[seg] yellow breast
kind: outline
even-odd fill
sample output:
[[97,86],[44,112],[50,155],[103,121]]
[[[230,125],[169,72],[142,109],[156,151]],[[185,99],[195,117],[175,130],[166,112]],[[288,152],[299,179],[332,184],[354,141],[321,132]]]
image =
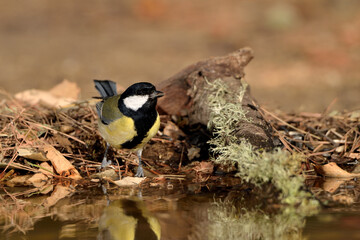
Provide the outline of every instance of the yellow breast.
[[121,148],[121,144],[122,144],[130,140],[135,136],[137,135],[135,128],[134,122],[131,118],[126,116],[122,116],[122,117],[114,121],[107,125],[103,124],[100,120],[98,124],[99,128],[99,131],[101,135],[105,140],[107,142],[114,147],[119,148]]
[[[132,140],[137,134],[134,122],[130,117],[124,116],[107,125],[103,124],[100,120],[98,123],[100,135],[105,139],[106,143],[107,142],[111,145],[116,148],[121,148],[121,145],[128,141]],[[143,139],[133,150],[141,149],[153,136],[155,136],[160,126],[160,118],[158,114],[155,122]]]

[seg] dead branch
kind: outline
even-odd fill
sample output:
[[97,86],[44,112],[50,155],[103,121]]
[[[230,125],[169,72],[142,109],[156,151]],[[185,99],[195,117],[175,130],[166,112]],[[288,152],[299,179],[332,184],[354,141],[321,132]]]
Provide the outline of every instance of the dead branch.
[[[220,78],[234,91],[230,94],[236,94],[240,91],[242,84],[240,80],[245,76],[244,69],[253,57],[253,51],[249,48],[243,48],[224,56],[211,58],[198,62],[187,67],[178,73],[159,84],[158,88],[165,93],[165,97],[159,99],[159,109],[167,114],[182,115],[188,115],[192,124],[199,123],[206,125],[209,121],[210,110],[208,104],[209,91],[206,87],[208,83]],[[250,94],[249,87],[247,90],[241,102],[234,98],[229,97],[229,101],[236,104],[242,104],[243,109],[247,112],[246,117],[251,120],[250,122],[239,119],[237,126],[237,130],[235,134],[239,139],[244,138],[256,147],[269,149],[273,148],[273,142],[271,136],[271,126],[264,120],[257,107],[255,101]]]

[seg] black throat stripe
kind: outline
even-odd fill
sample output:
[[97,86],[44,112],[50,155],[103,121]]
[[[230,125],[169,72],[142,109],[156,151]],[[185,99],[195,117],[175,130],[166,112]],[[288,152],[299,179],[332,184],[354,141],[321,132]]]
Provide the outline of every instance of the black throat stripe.
[[141,108],[137,111],[133,111],[127,108],[123,109],[120,108],[120,111],[125,115],[132,118],[134,121],[137,134],[133,139],[122,144],[121,145],[122,148],[128,149],[132,149],[134,148],[142,142],[145,137],[147,137],[147,134],[154,124],[157,118],[157,112],[155,108],[150,110],[150,109],[145,110],[144,112]]
[[151,226],[147,220],[143,215],[143,214],[139,208],[138,209],[137,203],[131,200],[122,200],[124,213],[125,215],[133,217],[137,220],[137,222],[135,230],[135,238],[133,239],[139,239],[156,240],[158,239],[155,233],[151,227]]

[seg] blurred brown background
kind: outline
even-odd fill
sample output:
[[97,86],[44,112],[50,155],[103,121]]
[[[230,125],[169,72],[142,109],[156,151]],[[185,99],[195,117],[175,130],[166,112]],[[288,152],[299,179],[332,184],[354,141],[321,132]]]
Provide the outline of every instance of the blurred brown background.
[[343,1],[328,0],[278,1],[218,0],[186,1],[164,0],[127,0],[123,1],[111,0],[106,1],[86,0],[79,1],[16,0],[12,1],[0,1],[0,87],[12,93],[31,88],[48,89],[65,78],[77,82],[82,89],[82,98],[98,95],[93,87],[92,79],[112,79],[125,87],[134,82],[141,81],[158,82],[174,74],[189,64],[211,56],[223,55],[245,46],[250,46],[255,52],[255,57],[246,70],[246,79],[252,88],[254,97],[261,103],[270,108],[297,111],[323,111],[333,99],[338,98],[333,109],[354,109],[360,106],[360,1],[353,0]]

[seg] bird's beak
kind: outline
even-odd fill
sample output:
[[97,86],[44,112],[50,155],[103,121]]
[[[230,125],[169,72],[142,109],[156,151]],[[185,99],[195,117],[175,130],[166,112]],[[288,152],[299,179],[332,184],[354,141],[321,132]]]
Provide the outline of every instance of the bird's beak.
[[150,96],[150,98],[158,98],[164,96],[164,93],[160,91],[157,91],[153,92]]

